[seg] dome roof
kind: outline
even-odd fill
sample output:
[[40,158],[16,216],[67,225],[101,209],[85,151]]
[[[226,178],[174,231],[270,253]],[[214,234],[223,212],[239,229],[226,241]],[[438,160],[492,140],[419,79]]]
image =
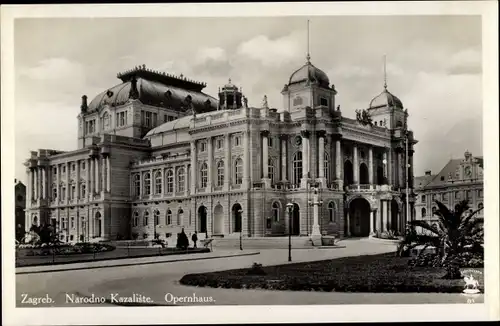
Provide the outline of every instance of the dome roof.
[[369,108],[383,107],[383,106],[403,108],[403,105],[400,99],[391,93],[385,88],[384,87],[384,91],[371,100]]
[[327,75],[320,69],[316,67],[308,61],[306,64],[294,72],[291,76],[289,80],[289,85],[304,82],[310,81],[311,82],[315,82],[324,87],[329,88],[329,79]]
[[154,106],[165,107],[170,107],[175,109],[182,108],[186,111],[189,107],[188,102],[190,101],[197,112],[205,112],[217,109],[218,100],[206,94],[201,91],[204,85],[184,79],[164,74],[157,73],[143,68],[139,68],[118,76],[123,82],[102,92],[92,99],[88,106],[87,112],[98,110],[106,105],[117,106],[125,104],[130,99],[138,99],[141,103]]

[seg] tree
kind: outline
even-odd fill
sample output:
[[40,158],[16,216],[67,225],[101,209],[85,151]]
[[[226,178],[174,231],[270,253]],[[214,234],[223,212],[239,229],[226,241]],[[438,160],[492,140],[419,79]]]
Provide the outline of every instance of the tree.
[[[398,254],[401,256],[409,255],[410,250],[418,246],[423,246],[421,253],[429,246],[435,247],[440,260],[441,265],[447,269],[444,278],[461,278],[461,274],[459,268],[458,258],[462,253],[476,251],[480,248],[484,241],[483,219],[475,216],[483,207],[469,213],[468,201],[464,200],[457,204],[454,211],[449,209],[439,201],[435,201],[438,207],[434,213],[438,218],[438,226],[432,225],[427,221],[421,220],[414,220],[409,222],[403,239],[400,243],[398,249]],[[417,231],[417,226],[425,232]]]
[[178,233],[177,242],[176,247],[184,250],[188,248],[189,244],[189,240],[185,232],[184,233],[184,229],[182,229],[181,233]]

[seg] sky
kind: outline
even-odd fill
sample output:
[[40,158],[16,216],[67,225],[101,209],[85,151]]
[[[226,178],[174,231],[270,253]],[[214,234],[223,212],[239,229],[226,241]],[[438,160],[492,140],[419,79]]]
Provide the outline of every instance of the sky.
[[205,92],[217,98],[218,89],[231,78],[233,83],[242,88],[250,106],[260,106],[265,94],[270,107],[281,109],[281,90],[293,72],[305,63],[307,50],[307,19],[310,19],[310,46],[311,62],[326,73],[338,92],[335,102],[340,105],[344,116],[355,118],[355,110],[367,108],[371,100],[384,89],[384,54],[387,59],[387,82],[389,91],[400,98],[409,114],[409,125],[419,143],[415,147],[414,167],[416,177],[428,170],[436,173],[452,158],[462,158],[466,149],[476,156],[482,156],[482,57],[480,16],[330,16],[296,17],[234,18],[41,18],[16,19],[14,27],[15,94],[15,176],[26,182],[24,162],[30,151],[42,148],[73,150],[77,148],[77,117],[82,95],[87,95],[90,101],[97,94],[120,83],[115,74],[143,64],[152,69],[176,74],[207,83]]

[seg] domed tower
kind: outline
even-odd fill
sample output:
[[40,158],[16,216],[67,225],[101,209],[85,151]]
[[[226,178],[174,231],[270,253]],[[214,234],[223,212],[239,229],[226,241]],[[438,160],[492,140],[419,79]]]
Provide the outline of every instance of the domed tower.
[[242,98],[243,98],[242,94],[241,89],[239,91],[237,86],[231,83],[231,79],[229,79],[228,83],[222,87],[222,91],[219,87],[219,110],[233,109],[237,109],[242,107]]
[[389,92],[387,88],[386,70],[385,57],[384,60],[384,88],[382,92],[371,100],[368,110],[374,124],[378,126],[385,127],[389,129],[406,128],[408,115],[407,112],[404,108],[402,101],[396,96]]
[[330,112],[333,112],[335,107],[335,96],[337,93],[333,84],[330,87],[330,82],[326,73],[312,64],[308,45],[306,63],[291,75],[288,82],[284,87],[281,93],[283,96],[283,107],[285,111],[290,111],[304,107],[318,108],[319,107],[328,108]]

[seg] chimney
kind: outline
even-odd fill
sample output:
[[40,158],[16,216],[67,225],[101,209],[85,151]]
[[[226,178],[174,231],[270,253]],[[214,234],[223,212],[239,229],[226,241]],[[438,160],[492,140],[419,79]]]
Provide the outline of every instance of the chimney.
[[87,105],[87,97],[88,96],[84,95],[82,97],[81,111],[82,113],[86,113],[87,111],[88,106]]
[[425,170],[425,175],[428,176],[432,175],[431,174],[431,170],[427,170],[426,172]]

